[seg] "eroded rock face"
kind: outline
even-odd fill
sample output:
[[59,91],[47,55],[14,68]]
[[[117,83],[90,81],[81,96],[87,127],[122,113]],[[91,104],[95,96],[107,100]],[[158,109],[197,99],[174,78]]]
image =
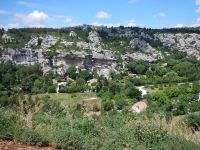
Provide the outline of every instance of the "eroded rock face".
[[77,37],[77,35],[74,31],[70,31],[69,36],[72,37]]
[[149,45],[150,44],[145,41],[138,38],[134,38],[134,39],[130,41],[130,46],[133,48],[142,50],[144,52],[149,52],[153,50],[153,51],[156,49],[154,49]]
[[57,37],[55,37],[50,35],[42,39],[41,47],[44,49],[47,49],[54,45],[58,42],[59,38]]
[[165,46],[166,46],[171,49],[176,49],[180,51],[186,52],[189,56],[193,56],[200,60],[200,35],[198,34],[192,33],[194,34],[168,34],[164,33],[162,34],[155,34],[155,37],[159,39],[163,44]]
[[81,41],[79,42],[77,42],[77,47],[81,48],[82,49],[89,49],[90,46],[89,43]]
[[134,59],[137,60],[142,60],[151,62],[154,61],[159,58],[163,58],[162,54],[150,45],[150,44],[143,40],[138,38],[136,38],[130,41],[130,46],[135,49],[139,49],[141,51],[145,53],[141,53],[137,52],[129,55],[128,53],[128,55],[131,59],[132,57],[134,61]]
[[41,48],[46,50],[57,43],[59,39],[58,37],[54,37],[54,36],[49,35],[45,37],[34,37],[30,40],[28,42],[26,45],[27,48],[32,48],[38,46],[42,47]]
[[35,47],[33,46],[38,46],[38,39],[39,38],[35,37],[33,38],[27,43],[27,47],[30,48]]
[[17,64],[30,65],[37,64],[37,63],[41,64],[44,73],[46,73],[50,71],[63,75],[65,74],[68,67],[70,66],[74,66],[91,68],[98,68],[98,73],[104,75],[108,77],[110,72],[114,70],[115,70],[116,64],[116,56],[113,54],[107,51],[101,51],[101,53],[93,52],[92,54],[88,54],[84,51],[80,52],[76,51],[66,52],[60,52],[55,55],[56,56],[50,57],[48,56],[48,52],[43,50],[44,49],[33,50],[30,48],[25,48],[21,49],[4,49],[3,52],[4,50],[2,57],[1,56],[0,61],[12,61]]
[[[46,73],[50,71],[56,72],[60,74],[65,74],[68,67],[71,66],[85,67],[97,70],[99,75],[104,75],[108,77],[111,71],[118,71],[119,69],[123,69],[124,65],[117,65],[117,59],[122,57],[122,64],[126,64],[127,62],[141,60],[152,62],[164,58],[163,53],[166,55],[170,55],[170,51],[174,49],[185,52],[190,56],[194,56],[198,59],[200,59],[200,34],[179,34],[152,32],[148,34],[147,30],[127,28],[122,27],[109,29],[109,28],[98,27],[94,27],[87,30],[87,27],[83,27],[84,31],[88,32],[88,37],[83,37],[77,34],[75,28],[69,29],[69,34],[63,37],[49,35],[45,35],[37,37],[33,37],[28,41],[24,47],[19,49],[5,48],[2,46],[0,46],[0,61],[6,61],[10,60],[18,64],[30,65],[38,63],[43,67],[43,71]],[[14,45],[16,41],[13,37],[9,36],[5,33],[2,37],[1,41],[4,41],[4,44],[12,42]],[[161,53],[157,48],[157,46],[163,47],[168,47],[170,50]],[[120,48],[121,47],[128,50],[122,54],[117,44],[113,46],[115,42],[120,44]],[[113,43],[106,45],[106,40],[113,42]],[[155,46],[157,40],[159,44]],[[109,48],[111,50],[104,50]],[[116,41],[112,40],[116,38]],[[155,43],[151,41],[156,41]]]
[[96,31],[93,31],[89,32],[88,41],[89,39],[89,49],[97,51],[102,50],[101,45],[101,38],[100,38],[98,33]]
[[129,53],[123,56],[123,59],[128,62],[131,61],[137,60],[141,60],[149,62],[153,62],[157,60],[156,56],[157,58],[157,55],[153,56],[149,54],[150,55],[142,53],[135,52],[137,53],[130,53],[132,54]]
[[11,43],[13,40],[14,39],[10,36],[6,34],[5,33],[2,37],[2,39],[3,39],[5,43]]
[[101,40],[97,32],[95,31],[91,31],[89,34],[88,38],[90,42],[95,43],[98,45],[100,45]]

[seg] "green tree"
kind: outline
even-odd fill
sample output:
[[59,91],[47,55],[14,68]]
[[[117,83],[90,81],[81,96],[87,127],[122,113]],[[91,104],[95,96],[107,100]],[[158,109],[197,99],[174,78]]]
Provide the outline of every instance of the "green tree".
[[140,61],[136,62],[132,62],[127,65],[128,70],[132,72],[133,73],[141,74],[145,74],[149,67],[148,63],[147,63],[143,61]]
[[134,86],[132,87],[126,88],[125,91],[126,95],[130,98],[133,98],[139,100],[141,97],[141,93],[142,95],[141,91],[140,91],[135,87]]
[[77,72],[76,74],[77,69],[74,67],[72,66],[67,69],[67,73],[69,77],[75,80],[77,76]]
[[120,92],[121,90],[122,85],[119,83],[112,80],[110,80],[109,83],[108,88],[110,92],[114,95]]

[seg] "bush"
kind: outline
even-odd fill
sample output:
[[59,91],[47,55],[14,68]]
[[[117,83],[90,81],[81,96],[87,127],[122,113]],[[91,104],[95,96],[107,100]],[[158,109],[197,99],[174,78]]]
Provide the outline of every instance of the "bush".
[[162,145],[161,143],[166,140],[168,135],[166,131],[161,128],[161,126],[158,126],[153,124],[147,125],[137,124],[135,130],[135,136],[137,140],[141,143],[145,144],[148,150],[149,149],[161,149]]
[[56,87],[54,86],[49,86],[47,91],[49,92],[47,93],[56,93]]
[[48,145],[47,142],[43,139],[41,135],[34,131],[29,129],[24,129],[20,131],[22,132],[20,134],[19,132],[19,137],[18,137],[20,142],[22,142],[22,143],[31,145],[44,146]]
[[76,74],[77,69],[76,68],[71,66],[71,68],[70,66],[67,70],[67,73],[69,77],[75,80],[77,76],[77,72]]
[[119,99],[115,101],[116,106],[118,110],[122,110],[124,107],[125,106],[127,105],[127,101],[124,99]]
[[0,139],[7,140],[12,140],[14,138],[15,134],[15,132],[19,126],[18,127],[17,121],[15,116],[6,116],[2,114],[0,114],[1,115],[0,120]]
[[191,128],[191,129],[193,132],[198,131],[200,130],[200,114],[192,114],[188,115],[186,118],[185,116],[185,121],[184,121],[189,128]]
[[135,87],[130,87],[125,90],[126,95],[130,98],[134,98],[138,100],[141,98],[141,93],[142,95],[141,91],[140,91]]
[[167,137],[169,138],[163,142],[162,143],[162,148],[165,150],[198,150],[200,149],[200,145],[194,143],[190,141],[187,141],[186,139],[176,136],[169,136],[171,137]]
[[70,149],[68,150],[73,149],[71,150],[76,149],[80,150],[83,149],[84,145],[84,140],[83,142],[84,137],[82,135],[78,130],[68,129],[65,128],[64,130],[58,129],[60,130],[53,131],[52,137],[52,141],[54,144],[56,148],[61,149]]
[[85,136],[87,134],[94,133],[94,122],[90,121],[92,120],[84,119],[77,119],[74,123],[73,128],[78,130],[84,134]]
[[44,114],[46,113],[37,112],[39,113],[34,114],[32,120],[34,128],[35,127],[38,125],[44,124],[45,125],[49,124],[50,123],[50,119],[47,117],[48,116]]
[[122,110],[124,107],[125,106],[127,105],[126,96],[124,93],[120,93],[116,95],[115,94],[114,100],[115,98],[115,104],[118,110]]
[[103,108],[105,111],[109,111],[113,109],[114,108],[114,104],[112,100],[104,100],[102,101],[103,107]]
[[11,106],[11,107],[18,104],[18,96],[16,95],[11,95],[10,97],[6,96],[1,96],[0,99],[0,106],[4,107]]

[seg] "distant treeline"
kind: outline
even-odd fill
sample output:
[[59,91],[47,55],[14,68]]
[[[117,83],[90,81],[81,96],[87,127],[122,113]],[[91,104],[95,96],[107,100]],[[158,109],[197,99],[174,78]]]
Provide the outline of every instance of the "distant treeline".
[[[113,27],[109,28],[105,27],[95,27],[97,30],[102,29],[100,30],[106,29],[108,32],[108,28],[111,32],[114,32],[116,30],[122,30],[126,31],[127,30],[133,30],[135,32],[145,32],[150,34],[159,33],[197,33],[199,34],[200,32],[199,27],[192,27],[176,28],[172,28],[154,29],[148,28],[132,27],[128,27],[120,26],[118,27]],[[89,31],[95,26],[78,26],[76,27],[57,28],[26,28],[12,29],[8,29],[8,32],[14,34],[22,32],[27,33],[40,33],[46,34],[51,32],[64,33],[69,33],[69,31],[76,30],[89,30]],[[123,29],[127,29],[125,30]]]

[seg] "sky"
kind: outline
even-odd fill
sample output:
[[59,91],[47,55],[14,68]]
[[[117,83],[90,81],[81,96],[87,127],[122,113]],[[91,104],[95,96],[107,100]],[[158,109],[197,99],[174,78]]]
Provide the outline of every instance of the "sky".
[[123,25],[124,26],[135,26],[151,28],[166,28],[173,27],[196,26],[200,26],[200,0],[0,0],[0,27],[9,28],[36,27],[51,27],[58,28],[63,27],[76,26],[86,24],[99,26],[102,25],[110,27]]

